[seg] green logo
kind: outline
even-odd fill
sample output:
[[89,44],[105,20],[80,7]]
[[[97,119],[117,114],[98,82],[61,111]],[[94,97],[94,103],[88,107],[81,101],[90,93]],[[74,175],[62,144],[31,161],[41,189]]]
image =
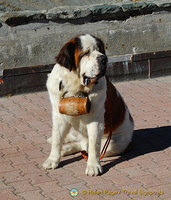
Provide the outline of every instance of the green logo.
[[76,188],[72,188],[70,191],[70,195],[73,197],[77,196],[78,194],[78,190]]

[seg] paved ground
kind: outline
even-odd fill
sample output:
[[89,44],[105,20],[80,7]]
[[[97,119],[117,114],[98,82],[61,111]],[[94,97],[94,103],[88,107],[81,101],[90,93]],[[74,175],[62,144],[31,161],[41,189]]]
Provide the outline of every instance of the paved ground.
[[[148,80],[117,83],[116,86],[120,91],[124,97],[133,115],[135,122],[134,149],[120,157],[103,158],[102,163],[104,171],[103,175],[96,177],[89,177],[84,174],[86,163],[79,154],[74,155],[63,158],[59,168],[55,170],[45,171],[42,167],[42,163],[47,157],[50,150],[50,145],[45,141],[51,134],[51,108],[47,92],[43,92],[31,94],[19,95],[7,98],[0,98],[0,195],[0,199],[5,200],[14,200],[18,199],[33,200],[37,200],[52,199],[57,200],[82,199],[93,199],[97,200],[101,199],[130,200],[153,200],[160,199],[167,200],[171,199],[171,186],[169,182],[171,179],[171,173],[170,169],[171,163],[171,148],[169,147],[171,140],[171,128],[170,124],[171,116],[171,76]],[[79,193],[77,197],[71,197],[68,191],[72,188],[77,188]],[[157,191],[160,195],[156,195]]]

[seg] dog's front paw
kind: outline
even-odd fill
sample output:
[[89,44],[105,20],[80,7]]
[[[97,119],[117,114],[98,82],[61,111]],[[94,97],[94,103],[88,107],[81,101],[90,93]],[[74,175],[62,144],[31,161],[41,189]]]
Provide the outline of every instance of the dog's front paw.
[[43,168],[48,169],[54,169],[58,167],[59,161],[50,159],[49,157],[43,164]]
[[96,176],[102,173],[103,171],[101,166],[98,162],[97,164],[87,164],[86,171],[85,173],[87,174],[85,175]]

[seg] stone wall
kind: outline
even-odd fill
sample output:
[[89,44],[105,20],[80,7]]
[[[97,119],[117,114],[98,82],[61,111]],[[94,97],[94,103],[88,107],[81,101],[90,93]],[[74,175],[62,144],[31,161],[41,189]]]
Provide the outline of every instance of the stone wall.
[[10,69],[16,69],[18,74],[18,69],[40,66],[44,66],[55,63],[54,58],[58,53],[60,49],[67,40],[76,35],[83,33],[89,33],[99,37],[104,41],[108,58],[128,54],[133,55],[154,52],[158,52],[171,50],[171,3],[168,1],[147,1],[130,0],[116,1],[86,1],[77,1],[79,0],[71,1],[67,0],[63,1],[58,0],[48,1],[32,0],[24,4],[25,1],[21,4],[19,0],[14,1],[10,0],[1,1],[0,10],[0,77],[8,76],[7,72],[10,73]]

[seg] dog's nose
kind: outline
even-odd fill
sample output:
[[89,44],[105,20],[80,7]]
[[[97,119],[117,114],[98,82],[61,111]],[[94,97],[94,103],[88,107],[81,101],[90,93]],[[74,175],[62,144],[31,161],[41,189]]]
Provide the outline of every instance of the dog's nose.
[[107,56],[105,55],[100,55],[98,58],[98,63],[103,66],[106,66],[107,62]]

